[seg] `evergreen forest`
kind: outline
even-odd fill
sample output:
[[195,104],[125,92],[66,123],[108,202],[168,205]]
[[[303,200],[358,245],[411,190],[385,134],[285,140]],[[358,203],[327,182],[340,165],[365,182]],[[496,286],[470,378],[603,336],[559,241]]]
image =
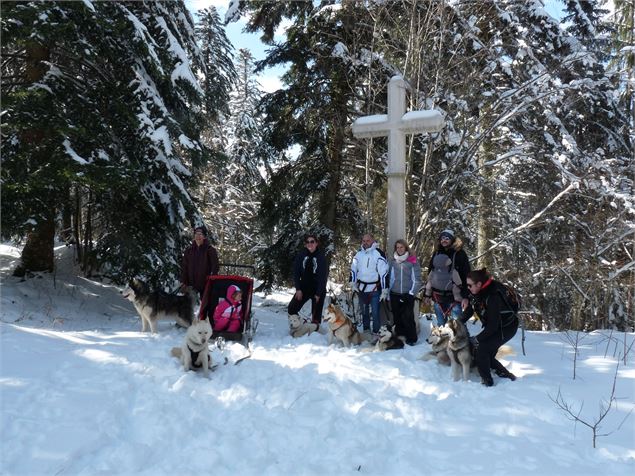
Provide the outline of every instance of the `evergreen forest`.
[[[182,1],[16,1],[0,3],[1,43],[1,236],[23,244],[21,260],[14,273],[27,279],[40,272],[55,272],[54,247],[61,242],[71,247],[85,276],[101,276],[123,285],[135,276],[169,292],[177,287],[181,254],[191,241],[193,226],[205,224],[222,261],[254,265],[263,290],[290,285],[292,262],[307,232],[316,233],[329,260],[331,281],[346,284],[351,259],[363,233],[371,232],[391,256],[393,244],[385,242],[387,139],[357,139],[350,126],[360,116],[386,113],[388,79],[399,74],[408,82],[408,110],[435,109],[446,117],[442,132],[407,136],[406,238],[425,268],[442,229],[451,228],[462,241],[474,268],[485,267],[500,280],[513,283],[522,296],[529,328],[632,331],[635,325],[635,2],[631,0],[562,0],[562,19],[547,14],[542,0],[231,0],[225,19],[212,6],[193,15]],[[266,57],[257,61],[248,49],[234,49],[225,32],[226,23],[240,20],[268,46]],[[282,88],[267,94],[257,80],[262,71],[283,65]],[[286,26],[284,40],[274,33]]]

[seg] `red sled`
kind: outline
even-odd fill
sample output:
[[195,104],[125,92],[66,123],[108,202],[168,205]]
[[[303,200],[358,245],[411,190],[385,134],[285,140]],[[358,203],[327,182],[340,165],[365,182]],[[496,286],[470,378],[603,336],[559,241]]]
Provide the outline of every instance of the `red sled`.
[[214,337],[222,337],[226,340],[235,341],[240,341],[246,348],[252,340],[258,323],[253,321],[252,302],[254,284],[253,279],[245,276],[233,275],[214,275],[208,276],[198,315],[199,319],[204,319],[208,317],[214,328],[213,318],[214,310],[221,300],[224,300],[229,286],[233,285],[237,286],[241,289],[243,297],[242,302],[242,324],[239,332],[214,331]]

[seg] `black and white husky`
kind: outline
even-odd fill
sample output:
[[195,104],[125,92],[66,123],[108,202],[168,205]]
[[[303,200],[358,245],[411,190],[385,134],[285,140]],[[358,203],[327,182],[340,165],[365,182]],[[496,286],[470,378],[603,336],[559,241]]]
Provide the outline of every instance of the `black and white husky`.
[[380,328],[379,333],[379,338],[376,343],[375,350],[379,351],[383,351],[397,349],[404,349],[404,342],[395,335],[394,331],[394,327],[384,325]]
[[149,326],[152,333],[157,333],[157,320],[173,320],[183,327],[187,327],[191,326],[195,304],[199,296],[194,289],[189,288],[184,295],[179,295],[169,294],[157,291],[151,292],[147,284],[135,278],[131,281],[129,285],[122,293],[124,298],[132,302],[141,318],[142,324],[141,332],[146,332]]

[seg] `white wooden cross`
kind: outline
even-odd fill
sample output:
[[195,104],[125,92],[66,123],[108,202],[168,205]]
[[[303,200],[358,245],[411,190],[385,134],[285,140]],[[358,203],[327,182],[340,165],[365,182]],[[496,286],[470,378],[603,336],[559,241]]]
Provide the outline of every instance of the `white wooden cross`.
[[386,250],[388,255],[397,239],[406,239],[405,212],[405,174],[406,170],[405,161],[405,135],[426,132],[438,132],[444,127],[444,118],[440,112],[433,110],[413,111],[406,113],[406,92],[407,84],[401,76],[395,76],[389,81],[387,103],[388,114],[366,116],[358,118],[352,125],[353,135],[358,138],[366,138],[384,136],[388,136],[388,164],[387,171],[388,183],[387,206],[387,222],[388,228]]

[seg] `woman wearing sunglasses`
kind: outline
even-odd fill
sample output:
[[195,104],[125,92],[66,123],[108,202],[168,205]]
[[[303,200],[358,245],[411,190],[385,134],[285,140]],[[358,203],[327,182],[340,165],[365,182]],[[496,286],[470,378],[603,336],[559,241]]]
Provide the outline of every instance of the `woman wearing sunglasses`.
[[500,282],[496,281],[488,274],[484,267],[483,269],[470,271],[467,275],[467,284],[470,294],[470,304],[464,311],[461,321],[465,323],[475,312],[483,324],[483,329],[473,341],[475,345],[475,360],[481,379],[481,383],[486,386],[493,386],[493,381],[490,370],[494,370],[499,377],[515,380],[516,376],[511,373],[495,357],[500,347],[514,337],[518,328],[518,319],[516,314],[505,301],[505,288]]
[[294,284],[296,291],[291,301],[288,306],[288,312],[290,315],[297,314],[302,308],[307,301],[311,300],[312,318],[312,322],[319,326],[322,319],[322,313],[326,292],[326,285],[328,277],[328,270],[324,253],[318,247],[318,240],[315,234],[306,234],[304,240],[305,248],[297,255],[295,259],[293,272]]

